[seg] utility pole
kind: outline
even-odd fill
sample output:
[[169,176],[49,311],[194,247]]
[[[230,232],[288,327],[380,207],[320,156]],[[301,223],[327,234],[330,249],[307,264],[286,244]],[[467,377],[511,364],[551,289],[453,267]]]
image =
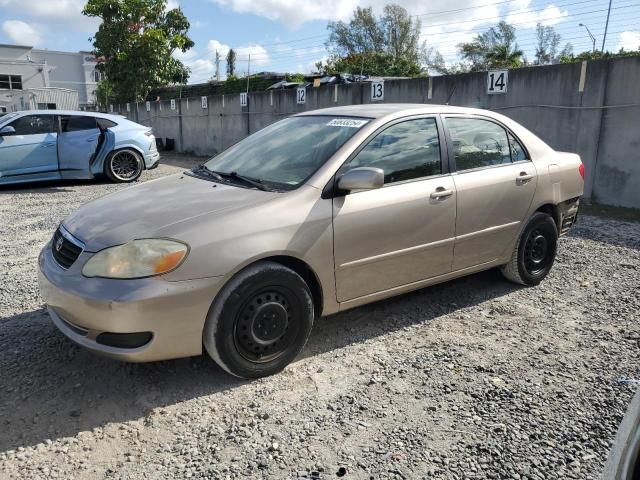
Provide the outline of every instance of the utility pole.
[[247,77],[247,81],[246,92],[248,96],[249,87],[250,71],[250,52],[248,55],[248,64]]
[[604,51],[609,21],[611,8],[612,4],[612,0],[609,0],[609,3],[607,15],[605,27],[602,44],[601,51],[604,55]]
[[218,50],[216,50],[215,54],[216,74],[216,81],[219,82],[220,82],[220,58]]
[[251,135],[250,114],[249,108],[250,109],[248,93],[249,89],[250,69],[250,52],[248,55],[248,60],[247,81],[246,91],[247,113],[247,135]]

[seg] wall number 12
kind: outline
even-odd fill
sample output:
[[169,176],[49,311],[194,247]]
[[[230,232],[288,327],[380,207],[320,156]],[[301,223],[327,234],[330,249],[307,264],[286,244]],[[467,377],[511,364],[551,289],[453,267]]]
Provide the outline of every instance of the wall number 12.
[[306,101],[306,89],[303,87],[301,87],[297,89],[297,104],[304,104]]

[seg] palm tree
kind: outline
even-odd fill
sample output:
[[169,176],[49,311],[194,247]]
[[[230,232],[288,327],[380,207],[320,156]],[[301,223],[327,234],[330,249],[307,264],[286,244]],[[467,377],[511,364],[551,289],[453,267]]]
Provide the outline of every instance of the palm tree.
[[511,48],[509,44],[496,44],[490,52],[487,53],[485,58],[489,68],[516,68],[522,65],[522,61],[523,52],[515,43],[513,50]]

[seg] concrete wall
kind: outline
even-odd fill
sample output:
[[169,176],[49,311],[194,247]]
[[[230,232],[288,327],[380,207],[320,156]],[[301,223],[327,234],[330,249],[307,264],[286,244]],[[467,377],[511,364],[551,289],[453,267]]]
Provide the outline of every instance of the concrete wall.
[[[606,204],[640,208],[640,56],[573,64],[524,68],[509,71],[508,89],[506,94],[490,95],[486,93],[487,72],[385,82],[384,102],[448,104],[495,110],[519,122],[539,136],[556,150],[580,153],[586,168],[585,197]],[[157,137],[175,139],[177,149],[202,155],[213,155],[246,136],[288,115],[302,111],[339,105],[370,103],[370,84],[352,84],[307,89],[307,102],[302,105],[296,104],[296,90],[250,93],[248,107],[240,107],[239,95],[208,96],[208,109],[202,109],[200,98],[176,100],[176,110],[170,110],[170,101],[152,102],[150,112],[146,111],[145,104],[131,105],[128,115],[124,105],[115,105],[114,109],[143,124],[152,126]]]

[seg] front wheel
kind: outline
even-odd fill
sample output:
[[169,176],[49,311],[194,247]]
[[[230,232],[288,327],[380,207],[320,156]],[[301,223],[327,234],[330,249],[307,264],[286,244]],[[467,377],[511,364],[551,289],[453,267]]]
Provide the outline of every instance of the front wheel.
[[260,262],[245,269],[232,278],[219,294],[211,308],[204,327],[203,342],[208,353],[217,364],[229,373],[240,378],[257,378],[274,374],[285,368],[300,352],[305,345],[313,325],[314,313],[312,296],[306,282],[295,272],[275,262]]
[[141,155],[137,152],[131,149],[123,149],[111,153],[105,163],[105,172],[107,176],[111,181],[121,183],[128,183],[137,180],[141,175],[144,168],[144,164]]
[[558,231],[555,222],[551,216],[542,212],[536,212],[528,222],[517,243],[509,263],[501,267],[502,274],[509,280],[523,285],[532,286],[539,284],[549,273],[556,257]]

